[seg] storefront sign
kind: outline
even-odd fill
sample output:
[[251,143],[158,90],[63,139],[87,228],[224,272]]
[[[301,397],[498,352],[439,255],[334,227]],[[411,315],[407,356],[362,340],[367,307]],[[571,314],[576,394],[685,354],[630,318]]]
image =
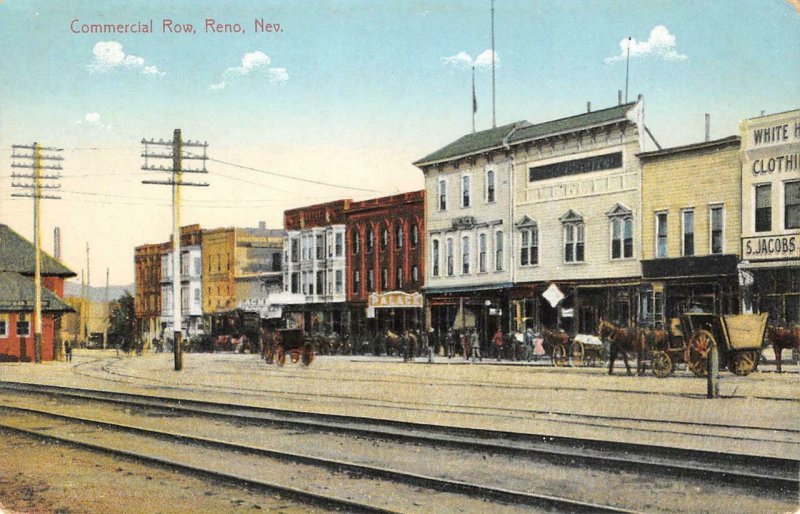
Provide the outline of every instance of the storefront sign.
[[[32,309],[34,306],[34,302],[20,299],[21,300],[8,300],[0,301],[0,308],[23,309]],[[41,303],[43,308],[46,308],[50,306],[50,301],[48,300],[42,299]]]
[[530,182],[584,173],[618,168],[622,167],[622,152],[615,152],[615,153],[561,162],[535,167],[529,168],[529,180]]
[[455,230],[468,230],[472,229],[475,225],[475,218],[471,216],[464,216],[462,217],[454,218],[452,224],[452,228]]
[[237,307],[245,311],[258,313],[260,317],[268,319],[279,318],[282,316],[282,306],[273,304],[270,303],[267,298],[249,298],[240,302]]
[[374,293],[370,294],[368,298],[368,308],[422,308],[423,304],[423,296],[419,293],[415,293],[411,294],[400,291],[395,291],[378,294]]
[[559,302],[565,298],[565,296],[556,284],[552,283],[548,288],[542,295],[554,309],[557,306]]
[[791,234],[787,235],[777,235],[750,237],[746,237],[742,238],[742,258],[749,261],[783,259],[795,259],[800,258],[800,235],[796,234]]

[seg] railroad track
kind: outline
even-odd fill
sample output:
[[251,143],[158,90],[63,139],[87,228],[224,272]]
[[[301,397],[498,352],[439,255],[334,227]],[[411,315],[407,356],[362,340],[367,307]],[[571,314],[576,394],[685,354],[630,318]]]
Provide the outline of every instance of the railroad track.
[[[12,391],[78,400],[89,400],[145,409],[163,410],[182,415],[211,417],[235,423],[289,427],[315,432],[336,433],[378,440],[388,440],[430,447],[445,447],[477,453],[498,454],[552,463],[625,471],[658,476],[696,478],[749,489],[759,489],[795,495],[800,485],[800,463],[792,459],[685,449],[642,444],[478,430],[346,416],[287,411],[278,409],[226,404],[196,400],[169,398],[146,395],[16,383],[2,382],[0,388]],[[467,486],[443,483],[438,486],[443,490]],[[504,493],[485,491],[481,495],[502,497]],[[377,472],[354,468],[349,471],[367,474]],[[437,481],[427,476],[423,481],[430,485]],[[412,482],[420,478],[405,478]]]

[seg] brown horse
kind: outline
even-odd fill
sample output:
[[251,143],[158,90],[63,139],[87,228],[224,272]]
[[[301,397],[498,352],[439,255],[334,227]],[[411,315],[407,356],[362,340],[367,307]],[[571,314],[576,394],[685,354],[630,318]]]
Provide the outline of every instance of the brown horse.
[[[541,332],[543,343],[543,348],[546,354],[550,356],[554,366],[563,366],[567,363],[569,347],[569,336],[566,332],[560,331],[553,331],[543,328]],[[557,355],[556,348],[561,348]],[[560,355],[562,351],[564,355]]]
[[609,366],[608,375],[613,374],[613,368],[614,362],[618,354],[621,353],[625,364],[628,376],[632,374],[628,361],[627,353],[631,352],[636,354],[637,362],[637,374],[640,376],[644,374],[644,350],[645,338],[643,332],[637,328],[622,328],[618,327],[609,321],[601,317],[599,321],[597,330],[598,336],[601,340],[607,339],[611,342],[609,356]]
[[767,330],[767,336],[773,347],[777,364],[777,372],[782,373],[782,359],[781,355],[784,348],[793,348],[797,351],[800,351],[800,325],[797,325],[792,328],[768,325]]

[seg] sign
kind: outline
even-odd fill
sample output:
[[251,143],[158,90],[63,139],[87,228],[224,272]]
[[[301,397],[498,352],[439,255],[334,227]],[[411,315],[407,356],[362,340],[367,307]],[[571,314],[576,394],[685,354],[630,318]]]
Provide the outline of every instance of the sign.
[[554,309],[557,306],[559,302],[565,298],[565,295],[561,291],[556,284],[552,283],[548,288],[542,295]]
[[411,294],[400,291],[394,291],[383,293],[373,293],[368,296],[368,308],[422,308],[423,304],[423,296],[419,293],[415,293]]
[[742,259],[750,261],[784,259],[796,259],[800,258],[800,234],[788,234],[784,235],[775,235],[748,237],[742,237]]
[[[20,299],[18,300],[6,300],[0,301],[0,308],[25,309],[33,309],[35,305],[34,301]],[[50,301],[43,298],[41,302],[44,309],[50,306]]]
[[453,230],[469,230],[473,228],[476,224],[474,216],[464,216],[462,217],[453,218],[452,225]]
[[529,168],[529,182],[591,172],[618,168],[622,167],[622,152],[615,152],[615,153],[567,161],[560,162]]

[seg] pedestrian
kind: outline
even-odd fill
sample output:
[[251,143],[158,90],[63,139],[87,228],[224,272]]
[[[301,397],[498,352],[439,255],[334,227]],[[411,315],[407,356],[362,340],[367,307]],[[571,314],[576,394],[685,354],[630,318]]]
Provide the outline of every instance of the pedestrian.
[[448,332],[446,338],[445,344],[446,344],[447,355],[448,359],[452,358],[454,351],[455,344],[458,339],[458,335],[456,331],[451,328]]
[[432,364],[433,362],[435,349],[436,349],[436,334],[433,328],[431,326],[428,330],[425,343],[426,342],[428,353],[428,362]]
[[470,342],[466,332],[461,335],[460,340],[461,345],[464,358],[466,362],[469,358]]
[[480,338],[476,330],[473,328],[470,335],[471,350],[471,354],[472,362],[474,363],[476,358],[482,362],[482,358],[480,350]]
[[531,327],[528,327],[525,332],[523,340],[524,344],[525,354],[525,361],[530,362],[533,357],[534,342],[533,331]]
[[498,328],[493,338],[493,342],[496,354],[497,361],[500,361],[504,343],[504,335],[501,329]]
[[67,363],[72,361],[72,342],[70,341],[66,341],[65,346],[65,353]]
[[407,330],[402,333],[401,338],[401,342],[403,358],[403,362],[409,362],[409,351],[410,343],[408,331]]

